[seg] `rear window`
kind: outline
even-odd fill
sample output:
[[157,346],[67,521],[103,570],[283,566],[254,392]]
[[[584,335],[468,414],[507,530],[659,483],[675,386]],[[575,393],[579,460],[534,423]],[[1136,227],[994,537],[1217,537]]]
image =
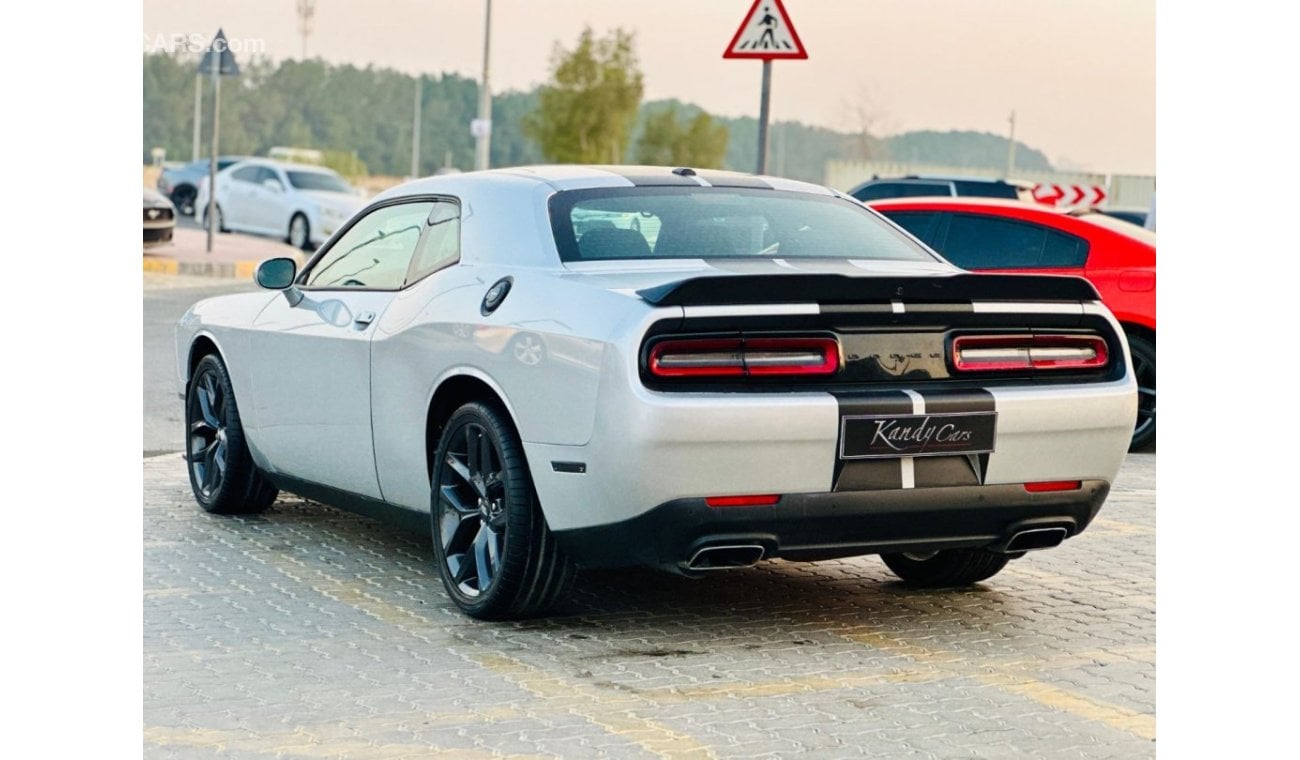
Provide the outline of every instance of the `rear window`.
[[734,188],[638,187],[567,191],[555,194],[550,201],[550,216],[557,246],[563,261],[729,258],[743,259],[802,258],[874,259],[934,261],[931,255],[860,204],[836,197],[769,190]]

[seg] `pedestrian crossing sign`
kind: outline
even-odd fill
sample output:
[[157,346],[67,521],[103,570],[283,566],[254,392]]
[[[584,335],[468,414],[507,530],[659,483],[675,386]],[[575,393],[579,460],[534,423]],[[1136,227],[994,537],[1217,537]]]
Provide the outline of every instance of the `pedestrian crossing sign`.
[[807,59],[808,55],[780,0],[756,0],[723,55],[724,58],[779,59]]

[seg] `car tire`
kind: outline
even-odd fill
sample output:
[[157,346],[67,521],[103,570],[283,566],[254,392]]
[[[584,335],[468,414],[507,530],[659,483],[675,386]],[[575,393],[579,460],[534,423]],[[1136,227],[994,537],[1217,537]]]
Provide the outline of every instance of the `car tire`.
[[922,556],[908,553],[882,554],[881,558],[893,573],[906,583],[920,587],[951,587],[966,586],[988,579],[1002,570],[1009,560],[1010,556],[979,549],[949,549]]
[[194,216],[196,212],[195,203],[197,195],[197,191],[194,187],[187,185],[183,185],[174,189],[170,198],[179,213],[188,216]]
[[575,566],[559,549],[541,511],[518,435],[506,414],[495,404],[473,401],[456,410],[443,428],[431,467],[431,526],[436,564],[448,594],[462,612],[479,620],[527,619],[544,613],[566,596],[576,574]]
[[[214,206],[218,233],[225,233],[229,232],[224,219],[224,214],[220,205],[218,204]],[[203,228],[206,230],[211,225],[206,210],[204,211]]]
[[246,444],[229,374],[220,357],[210,353],[198,362],[186,392],[186,457],[192,490],[201,508],[213,514],[250,514],[263,512],[275,501],[278,491],[255,466]]
[[312,250],[310,239],[310,225],[305,215],[299,212],[294,214],[290,221],[286,242],[293,247],[307,251]]
[[1134,432],[1129,449],[1133,451],[1144,448],[1154,442],[1156,434],[1156,347],[1154,341],[1129,332],[1128,338],[1135,374],[1139,386],[1138,411]]

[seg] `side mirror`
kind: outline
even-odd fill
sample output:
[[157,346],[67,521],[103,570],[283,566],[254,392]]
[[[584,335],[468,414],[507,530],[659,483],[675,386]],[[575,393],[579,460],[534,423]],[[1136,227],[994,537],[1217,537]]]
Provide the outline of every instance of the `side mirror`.
[[275,290],[283,290],[292,286],[297,272],[296,262],[291,258],[281,257],[264,260],[258,266],[255,273],[255,281],[260,287]]
[[272,192],[278,194],[283,193],[283,187],[279,181],[271,178],[267,178],[262,181],[263,187]]

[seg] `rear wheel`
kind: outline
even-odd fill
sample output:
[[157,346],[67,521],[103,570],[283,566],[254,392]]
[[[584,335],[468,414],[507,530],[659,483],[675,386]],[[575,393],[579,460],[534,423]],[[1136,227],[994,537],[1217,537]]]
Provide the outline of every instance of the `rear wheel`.
[[495,405],[473,401],[457,409],[445,426],[433,461],[431,489],[431,514],[434,551],[438,570],[450,597],[463,612],[475,618],[500,620],[533,616],[543,613],[566,595],[576,572],[573,564],[558,548],[538,504],[519,439],[506,415]]
[[1137,417],[1129,451],[1145,447],[1154,441],[1156,433],[1156,349],[1154,341],[1129,333],[1128,337],[1135,375],[1139,387]]
[[192,217],[195,213],[195,203],[197,192],[194,187],[187,185],[183,185],[176,188],[171,195],[171,199],[180,214]]
[[952,587],[969,585],[989,578],[998,573],[1009,561],[1009,556],[978,549],[951,549],[925,554],[904,553],[880,555],[883,561],[903,582],[922,587]]
[[221,359],[210,353],[199,361],[187,390],[186,403],[186,428],[188,469],[193,493],[200,506],[207,512],[221,514],[245,514],[262,512],[272,504],[279,492],[256,468],[246,445],[229,375]]
[[[223,212],[219,204],[214,206],[215,210],[213,216],[215,218],[217,226],[217,232],[224,233],[229,231],[226,225]],[[205,207],[204,214],[204,229],[211,227],[211,221]]]

